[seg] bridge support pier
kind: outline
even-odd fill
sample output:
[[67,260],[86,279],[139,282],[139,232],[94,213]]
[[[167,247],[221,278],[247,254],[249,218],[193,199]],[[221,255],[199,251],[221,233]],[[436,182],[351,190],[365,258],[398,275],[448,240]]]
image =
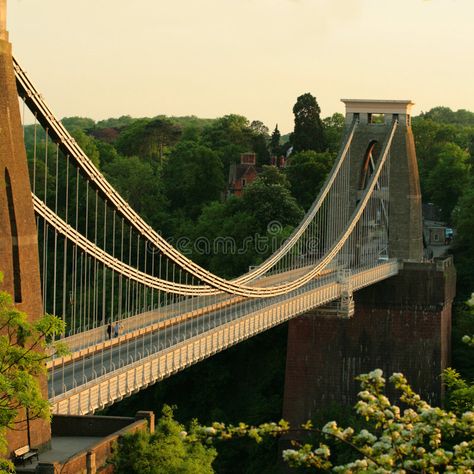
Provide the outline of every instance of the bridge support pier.
[[[27,313],[32,320],[41,316],[43,312],[38,255],[37,232],[33,207],[20,112],[14,72],[11,46],[6,29],[6,0],[0,0],[0,213],[0,270],[5,276],[0,289],[12,294],[16,308]],[[48,445],[51,437],[49,423],[45,420],[32,420],[29,424],[29,437],[27,431],[28,424],[24,421],[16,425],[16,430],[7,432],[8,449],[10,452],[27,444],[29,439],[33,447],[40,448]],[[45,397],[48,395],[45,376],[40,382]],[[23,411],[19,416],[23,420],[27,417]]]
[[450,361],[451,307],[455,292],[455,271],[451,258],[433,263],[404,263],[399,275],[355,293],[355,313],[353,319],[338,319],[326,316],[316,310],[290,321],[289,326],[283,417],[296,426],[334,404],[348,406],[355,403],[360,387],[354,377],[380,367],[386,376],[396,371],[404,373],[412,387],[428,401],[434,404],[439,403],[442,395],[440,374]]

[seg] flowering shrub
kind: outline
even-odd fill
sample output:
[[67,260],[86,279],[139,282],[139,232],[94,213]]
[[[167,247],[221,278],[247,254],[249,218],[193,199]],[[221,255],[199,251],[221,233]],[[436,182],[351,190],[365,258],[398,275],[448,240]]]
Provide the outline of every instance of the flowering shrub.
[[[399,400],[405,408],[394,405],[384,394],[386,381],[381,370],[377,369],[369,373],[358,376],[362,390],[358,395],[359,399],[355,406],[356,413],[366,420],[371,429],[362,429],[356,432],[352,427],[342,428],[333,420],[319,429],[314,427],[310,421],[302,426],[297,432],[318,433],[328,440],[335,440],[346,445],[354,451],[355,459],[345,464],[336,465],[332,457],[331,449],[324,441],[315,446],[293,442],[293,449],[283,450],[283,458],[292,467],[307,467],[341,473],[427,473],[450,472],[470,474],[474,473],[474,411],[467,411],[459,414],[431,406],[412,390],[403,374],[395,373],[388,379],[400,392]],[[193,425],[188,433],[182,433],[192,441],[203,441],[210,444],[215,440],[226,440],[239,437],[247,437],[259,442],[266,436],[278,436],[291,433],[290,425],[283,420],[278,423],[265,423],[258,426],[251,426],[241,423],[236,426],[215,422],[211,426]]]
[[474,347],[474,336],[472,335],[464,335],[462,339],[462,342],[469,345],[469,346]]

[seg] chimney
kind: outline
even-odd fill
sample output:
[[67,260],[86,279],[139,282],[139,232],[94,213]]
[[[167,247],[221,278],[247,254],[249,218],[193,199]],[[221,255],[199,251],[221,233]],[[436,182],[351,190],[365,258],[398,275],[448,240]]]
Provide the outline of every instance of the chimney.
[[241,164],[250,165],[255,165],[256,163],[256,154],[254,153],[242,153],[241,156]]

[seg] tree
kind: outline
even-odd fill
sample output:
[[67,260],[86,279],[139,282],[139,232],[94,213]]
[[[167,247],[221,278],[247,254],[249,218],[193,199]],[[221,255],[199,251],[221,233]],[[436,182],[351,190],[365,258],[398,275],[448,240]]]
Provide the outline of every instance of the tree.
[[454,143],[446,143],[438,147],[436,155],[437,163],[428,175],[426,187],[432,202],[441,208],[443,217],[446,221],[450,220],[451,214],[459,199],[468,184],[470,167],[469,164],[469,154]]
[[223,166],[217,154],[207,147],[195,142],[180,142],[171,152],[163,168],[163,177],[165,194],[170,201],[172,209],[181,209],[186,216],[194,218],[198,216],[204,204],[219,199],[224,188]]
[[307,210],[315,199],[333,165],[334,160],[333,155],[328,152],[319,153],[309,150],[292,154],[286,167],[285,172],[291,184],[291,190],[293,195],[303,209]]
[[[258,256],[255,251],[253,239],[257,231],[258,223],[253,215],[245,209],[240,198],[232,197],[224,202],[211,202],[205,206],[195,224],[190,227],[184,235],[190,238],[188,248],[192,259],[214,273],[227,278],[234,277],[247,271],[250,265],[255,264],[258,260]],[[248,242],[249,237],[252,241]]]
[[337,154],[341,145],[345,126],[345,118],[343,114],[339,113],[335,113],[331,116],[323,119],[324,135],[327,148],[328,151],[334,154]]
[[290,189],[291,184],[288,179],[286,174],[279,169],[273,166],[264,165],[261,172],[259,173],[258,178],[260,180],[268,186],[280,185],[287,189]]
[[76,128],[71,131],[71,133],[74,138],[79,146],[94,164],[95,166],[99,168],[100,158],[98,149],[93,138],[85,133],[82,129]]
[[242,198],[232,197],[223,202],[211,202],[204,207],[197,221],[187,228],[183,229],[182,235],[189,237],[187,249],[194,260],[211,271],[226,277],[234,277],[247,271],[250,265],[256,265],[269,255],[288,235],[304,214],[288,190],[289,183],[285,175],[273,166],[264,166],[263,171],[254,182],[245,188]]
[[[443,373],[443,380],[447,389],[447,397],[446,395],[447,408],[459,415],[467,411],[472,411],[474,407],[474,384],[470,384],[465,380],[461,376],[457,370],[448,367]],[[470,342],[471,337],[466,335],[465,337],[466,342]]]
[[[24,410],[28,410],[28,416],[30,420],[39,418],[48,419],[50,415],[49,402],[42,397],[39,378],[46,375],[45,355],[44,350],[48,344],[53,346],[52,350],[61,354],[65,354],[65,349],[60,343],[52,344],[53,337],[64,332],[65,326],[63,322],[55,316],[47,315],[33,322],[28,321],[27,315],[16,309],[9,294],[0,290],[0,448],[3,452],[6,447],[6,433],[8,429],[14,429],[17,424],[23,421]],[[8,468],[9,463],[0,463],[0,470]],[[3,280],[3,276],[0,272],[0,284]]]
[[248,119],[242,116],[234,114],[230,114],[219,118],[203,130],[203,141],[206,145],[215,150],[225,147],[230,143],[237,145],[242,149],[242,152],[250,150],[251,140],[253,132],[250,126]]
[[169,120],[164,118],[155,118],[145,125],[144,130],[144,137],[145,144],[149,144],[150,150],[150,156],[156,156],[155,148],[154,147],[156,142],[158,145],[158,151],[160,162],[161,164],[163,160],[164,148],[166,146],[171,146],[177,143],[182,133],[181,127],[180,127]]
[[95,124],[94,120],[89,118],[83,117],[73,116],[75,117],[65,117],[60,121],[69,132],[76,130],[86,131],[94,128]]
[[101,140],[96,140],[95,144],[99,154],[100,162],[100,168],[102,169],[111,163],[115,160],[118,159],[119,155],[115,147],[109,143]]
[[428,176],[438,162],[438,156],[439,148],[449,143],[458,145],[462,150],[469,150],[470,158],[470,164],[474,163],[473,159],[474,157],[472,143],[474,135],[474,127],[469,118],[469,114],[474,115],[467,111],[468,118],[463,116],[463,111],[454,112],[446,108],[435,108],[412,119],[412,125],[415,141],[420,174],[421,187],[423,195],[427,193],[427,184]]
[[154,168],[152,163],[142,160],[136,156],[125,157],[117,155],[112,161],[104,165],[104,172],[111,183],[119,191],[121,195],[130,205],[135,210],[148,222],[154,227],[158,229],[162,229],[165,214],[167,210],[167,201],[164,196],[163,187],[159,171]]
[[280,155],[281,151],[280,142],[281,136],[280,132],[278,128],[278,124],[276,124],[275,128],[271,136],[270,143],[270,151],[272,155],[277,157]]
[[298,97],[293,109],[294,117],[294,131],[290,138],[291,143],[293,147],[293,152],[297,152],[307,150],[312,150],[320,152],[326,149],[323,127],[320,117],[320,108],[314,96],[309,93],[306,93]]
[[421,117],[440,123],[448,123],[458,125],[474,125],[474,113],[464,109],[460,109],[456,111],[451,110],[449,107],[438,106],[433,108],[429,111],[425,113],[420,114]]
[[[231,114],[217,119],[203,130],[202,137],[202,143],[217,153],[223,164],[224,177],[228,175],[230,164],[239,162],[241,153],[252,151],[260,152],[254,149],[254,138],[260,136],[251,127],[247,118],[235,114]],[[257,143],[261,144],[260,138]]]
[[[292,467],[302,466],[319,470],[348,473],[377,473],[381,474],[400,473],[430,473],[447,472],[472,473],[474,466],[474,412],[467,411],[459,415],[431,406],[413,391],[402,374],[394,373],[389,380],[400,392],[399,399],[404,408],[394,405],[384,394],[386,381],[380,368],[369,373],[359,376],[362,390],[355,408],[359,416],[366,420],[367,427],[357,431],[350,427],[342,428],[334,421],[328,422],[320,429],[315,427],[309,422],[298,428],[291,430],[287,422],[265,423],[258,426],[249,426],[243,423],[236,426],[215,422],[210,426],[193,426],[190,436],[211,443],[214,439],[223,440],[242,437],[247,437],[259,442],[265,437],[287,435],[295,432],[317,436],[317,448],[309,442],[302,443],[294,442],[294,447],[283,451],[283,458]],[[342,443],[354,453],[349,462],[338,463],[332,456],[334,447]]]
[[465,191],[453,212],[453,222],[456,232],[453,247],[453,251],[456,263],[456,268],[458,276],[457,288],[458,296],[460,292],[463,298],[468,296],[474,287],[474,217],[474,189],[471,185]]
[[98,129],[99,128],[122,128],[128,126],[136,120],[129,115],[124,115],[117,118],[109,118],[104,120],[98,121],[96,125]]
[[242,198],[241,198],[243,209],[253,215],[259,224],[256,230],[262,234],[266,232],[268,225],[272,222],[278,222],[281,228],[288,226],[296,226],[303,217],[303,212],[289,190],[287,181],[282,173],[274,167],[268,167],[259,175],[256,180],[245,188]]
[[270,155],[268,147],[269,136],[268,135],[268,128],[258,121],[259,126],[255,126],[255,122],[252,122],[251,127],[253,132],[252,141],[252,149],[256,154],[256,161],[257,165],[261,166],[270,162]]
[[165,148],[177,144],[182,132],[180,127],[165,117],[157,117],[153,119],[141,119],[134,122],[121,133],[117,141],[117,146],[120,152],[128,156],[136,156],[162,162],[164,154]]
[[262,135],[266,137],[268,137],[269,131],[268,127],[262,122],[258,120],[255,120],[251,122],[250,127],[253,132],[258,135]]
[[214,448],[204,446],[187,437],[184,427],[173,419],[173,409],[165,405],[162,412],[162,416],[158,421],[154,433],[141,431],[123,436],[119,439],[117,448],[114,453],[111,463],[116,474],[212,474],[214,471],[211,465],[217,454]]

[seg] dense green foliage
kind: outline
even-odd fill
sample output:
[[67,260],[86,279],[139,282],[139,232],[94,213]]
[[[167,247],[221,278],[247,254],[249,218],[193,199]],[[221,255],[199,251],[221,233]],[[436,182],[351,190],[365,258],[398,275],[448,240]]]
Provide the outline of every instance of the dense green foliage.
[[331,116],[323,119],[323,126],[325,142],[326,146],[326,150],[334,154],[338,152],[341,142],[345,125],[345,118],[343,114],[339,113],[335,113]]
[[310,207],[323,183],[333,164],[334,159],[334,155],[328,152],[317,152],[310,150],[293,153],[286,170],[293,192],[299,204],[306,210]]
[[433,153],[436,158],[436,162],[427,175],[426,189],[430,196],[433,203],[440,207],[442,212],[442,216],[445,221],[450,221],[452,212],[469,183],[470,175],[469,154],[458,145],[448,142],[440,145],[433,150]]
[[[40,377],[46,377],[45,355],[43,351],[56,334],[62,334],[64,324],[60,319],[54,316],[47,315],[33,322],[28,321],[27,315],[15,308],[10,294],[0,290],[0,417],[0,452],[4,452],[6,448],[6,429],[15,429],[16,424],[24,421],[26,409],[30,420],[40,418],[47,419],[50,415],[50,409],[48,401],[43,398],[40,383]],[[11,465],[4,460],[0,460],[0,472],[10,472]],[[60,344],[55,344],[52,349],[64,353],[64,349]],[[0,285],[4,276],[0,272]]]
[[281,153],[281,146],[280,142],[281,138],[281,134],[278,128],[278,125],[276,125],[274,130],[272,133],[270,141],[270,146],[269,144],[271,154],[274,156],[278,157]]
[[216,152],[206,146],[190,141],[183,141],[173,148],[163,168],[163,179],[165,190],[165,194],[169,200],[172,209],[182,213],[188,217],[197,217],[205,204],[219,200],[224,188],[223,166]]
[[459,415],[465,412],[474,410],[474,384],[470,383],[466,380],[462,378],[457,370],[448,367],[443,374],[444,382],[447,388],[446,407]]
[[189,237],[187,248],[183,248],[199,263],[214,272],[228,277],[237,275],[247,271],[249,266],[257,264],[272,253],[289,234],[303,216],[303,212],[291,194],[286,176],[274,167],[267,166],[253,183],[247,186],[241,198],[232,197],[223,202],[213,202],[204,208],[195,225],[184,229],[183,233]]
[[298,97],[293,109],[294,117],[294,130],[290,138],[290,141],[293,147],[293,152],[298,152],[308,150],[313,150],[317,152],[325,151],[326,147],[323,126],[320,116],[321,111],[315,97],[308,92]]
[[202,444],[194,442],[187,437],[183,426],[173,419],[173,409],[166,405],[162,411],[162,416],[158,421],[153,434],[142,431],[120,437],[111,462],[116,474],[212,474],[214,471],[211,465],[216,455],[216,451],[211,447],[206,447]]
[[[334,159],[342,133],[341,120],[337,114],[327,119],[324,126],[319,117],[319,108],[316,104],[318,126],[332,145],[327,151],[311,156],[302,181],[298,175],[301,164],[297,154],[290,158],[288,167],[280,169],[271,165],[271,154],[285,154],[287,146],[281,143],[281,136],[277,126],[271,138],[268,129],[261,121],[255,120],[251,122],[243,116],[232,114],[213,120],[194,117],[170,117],[160,116],[134,119],[129,116],[108,119],[95,123],[92,119],[81,117],[64,118],[63,122],[86,153],[118,191],[147,222],[194,260],[218,274],[228,277],[236,276],[262,261],[288,236],[316,195]],[[43,132],[33,126],[26,126],[25,141],[32,175],[39,184],[35,190],[41,199],[46,192],[48,203],[54,195],[54,163],[55,147]],[[240,154],[249,152],[256,153],[259,178],[246,187],[241,200],[228,195],[227,182],[231,165],[240,162]],[[94,197],[90,192],[88,200],[82,198],[79,204],[79,222],[86,214],[86,205],[94,206]],[[85,193],[84,184],[79,183],[79,197]],[[69,194],[74,193],[76,185],[71,179]],[[48,155],[53,156],[45,166],[44,157]],[[64,176],[59,185],[67,180]]]
[[[451,223],[451,214],[463,192],[472,187],[471,176],[471,165],[474,161],[473,155],[474,125],[469,118],[463,121],[463,112],[458,116],[457,123],[453,122],[452,115],[457,116],[458,112],[454,112],[447,108],[437,107],[431,111],[414,118],[412,122],[420,173],[420,177],[424,202],[432,202],[441,208],[444,218]],[[452,188],[452,194],[448,193]]]

